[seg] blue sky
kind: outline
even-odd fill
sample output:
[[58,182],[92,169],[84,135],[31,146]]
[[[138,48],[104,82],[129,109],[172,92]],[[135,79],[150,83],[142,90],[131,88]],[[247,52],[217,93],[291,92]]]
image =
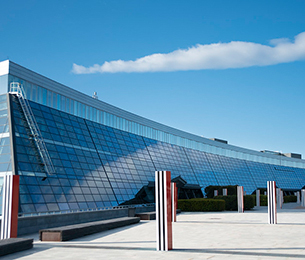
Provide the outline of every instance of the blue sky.
[[230,144],[257,150],[270,150],[300,153],[305,157],[304,119],[305,97],[304,77],[305,59],[305,5],[305,1],[216,1],[169,1],[122,0],[92,1],[18,1],[14,0],[2,2],[0,12],[0,60],[8,59],[59,82],[90,95],[97,90],[99,99],[129,111],[179,129],[209,138],[215,137],[228,140]]

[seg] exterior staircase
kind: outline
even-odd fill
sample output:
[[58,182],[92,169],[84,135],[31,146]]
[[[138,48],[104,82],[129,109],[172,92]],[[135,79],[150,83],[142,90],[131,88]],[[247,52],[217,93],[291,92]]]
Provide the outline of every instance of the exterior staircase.
[[55,173],[54,167],[52,163],[51,159],[47,150],[46,145],[44,141],[40,131],[34,115],[27,99],[25,93],[21,84],[17,82],[12,82],[10,85],[10,89],[9,93],[14,95],[18,98],[20,106],[21,106],[24,116],[27,122],[31,133],[30,134],[35,143],[42,162],[42,165],[48,175],[51,175]]

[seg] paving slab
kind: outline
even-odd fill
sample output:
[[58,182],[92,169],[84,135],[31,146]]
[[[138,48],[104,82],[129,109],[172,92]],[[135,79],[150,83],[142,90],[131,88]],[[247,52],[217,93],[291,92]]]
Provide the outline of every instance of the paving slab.
[[296,204],[291,203],[278,210],[278,225],[268,225],[267,207],[260,207],[244,213],[230,212],[216,212],[182,213],[177,216],[177,222],[173,224],[173,231],[174,249],[167,252],[156,252],[156,221],[142,221],[135,225],[107,231],[84,237],[67,242],[40,242],[36,234],[34,242],[34,247],[31,251],[15,253],[7,257],[2,257],[1,260],[12,259],[36,260],[63,259],[178,259],[184,259],[305,259],[305,209]]

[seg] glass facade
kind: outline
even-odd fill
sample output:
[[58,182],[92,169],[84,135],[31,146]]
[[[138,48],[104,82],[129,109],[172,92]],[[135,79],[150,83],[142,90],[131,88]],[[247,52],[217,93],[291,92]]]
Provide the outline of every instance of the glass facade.
[[10,173],[12,172],[11,157],[11,146],[10,141],[9,126],[8,107],[7,100],[7,96],[5,93],[4,95],[0,95],[0,176],[4,174]]
[[12,170],[11,149],[10,139],[9,128],[9,122],[8,111],[7,96],[5,93],[4,95],[0,95],[0,217],[1,219],[2,211],[2,202],[3,180],[4,180],[3,176],[7,174],[12,174]]
[[0,218],[1,220],[2,212],[2,201],[3,197],[2,199],[3,195],[3,184],[4,178],[2,177],[0,177]]
[[228,157],[264,163],[275,164],[292,167],[305,168],[305,162],[302,160],[290,160],[284,157],[275,156],[273,157],[257,152],[253,154],[249,150],[245,150],[232,146],[219,147],[216,141],[216,144],[207,143],[207,139],[196,136],[200,141],[184,137],[171,133],[169,128],[168,132],[163,130],[148,126],[140,122],[129,120],[123,117],[95,107],[62,94],[53,91],[37,84],[34,84],[13,75],[9,75],[8,80],[8,85],[12,82],[19,82],[23,87],[25,91],[27,99],[52,108],[92,121],[121,130],[125,131],[145,137],[171,144],[219,155],[222,155]]
[[18,99],[12,95],[13,121],[16,143],[16,155],[20,180],[20,210],[22,214],[67,211],[95,209],[116,206],[133,199],[140,189],[150,181],[154,181],[154,171],[159,170],[168,170],[172,172],[172,179],[180,175],[187,183],[200,185],[203,191],[207,185],[243,185],[247,194],[251,194],[256,188],[266,187],[267,180],[276,180],[280,188],[301,189],[305,176],[305,170],[267,164],[256,163],[203,152],[158,141],[123,131],[72,115],[34,102],[29,102],[45,141],[56,172],[44,180],[46,174],[42,166],[37,149],[30,135],[30,131],[19,104]]
[[[2,178],[5,174],[12,173],[12,151],[11,143],[14,143],[14,160],[16,167],[15,174],[20,175],[20,214],[38,214],[107,208],[121,205],[133,200],[140,191],[154,181],[154,172],[162,170],[172,171],[172,178],[181,178],[189,184],[200,187],[204,193],[204,188],[210,185],[242,185],[248,195],[258,188],[266,188],[266,181],[275,180],[278,186],[283,189],[297,190],[303,188],[305,181],[305,161],[262,154],[248,150],[225,145],[223,147],[193,140],[142,124],[94,107],[61,93],[55,93],[50,86],[42,87],[42,83],[36,84],[12,75],[0,76],[0,88],[9,87],[10,82],[21,82],[55,169],[53,174],[47,174],[44,165],[23,110],[16,95],[9,94],[10,106],[7,102],[8,94],[0,95],[0,188]],[[32,81],[42,82],[35,73]]]

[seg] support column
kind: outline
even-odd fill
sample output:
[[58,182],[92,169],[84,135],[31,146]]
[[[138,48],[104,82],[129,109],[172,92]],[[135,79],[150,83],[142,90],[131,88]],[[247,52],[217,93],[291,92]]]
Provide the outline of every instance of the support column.
[[223,196],[227,196],[227,189],[225,187],[223,190]]
[[3,178],[2,197],[2,209],[1,232],[0,239],[16,238],[18,229],[18,220],[19,198],[19,177],[17,169],[16,154],[16,146],[14,126],[13,118],[11,94],[7,93],[7,106],[8,116],[9,132],[10,142],[11,158],[11,162],[12,170],[6,174]]
[[237,186],[237,195],[238,211],[239,213],[243,213],[244,211],[244,191],[243,186]]
[[166,251],[171,250],[173,246],[172,243],[172,224],[171,217],[172,219],[171,208],[171,171],[155,171],[155,188],[156,210],[156,222],[157,246],[156,244],[157,251]]
[[268,203],[268,223],[271,224],[277,224],[277,217],[276,200],[276,186],[275,181],[267,181],[267,185]]
[[300,200],[300,192],[298,190],[296,193],[297,199],[297,203],[300,204],[301,203]]
[[171,196],[172,212],[172,222],[176,222],[176,216],[177,206],[178,200],[177,202],[178,196],[178,192],[177,188],[176,183],[172,182],[174,183],[171,183],[171,194],[172,198]]
[[18,217],[19,195],[19,175],[5,175],[3,184],[2,193],[2,210],[1,233],[1,239],[15,238],[17,237]]
[[259,207],[260,207],[260,190],[256,190],[256,206]]
[[301,191],[301,206],[304,207],[305,207],[305,191],[303,188]]
[[282,190],[279,188],[277,188],[276,191],[277,203],[277,207],[281,209],[282,209],[283,200],[282,195]]

